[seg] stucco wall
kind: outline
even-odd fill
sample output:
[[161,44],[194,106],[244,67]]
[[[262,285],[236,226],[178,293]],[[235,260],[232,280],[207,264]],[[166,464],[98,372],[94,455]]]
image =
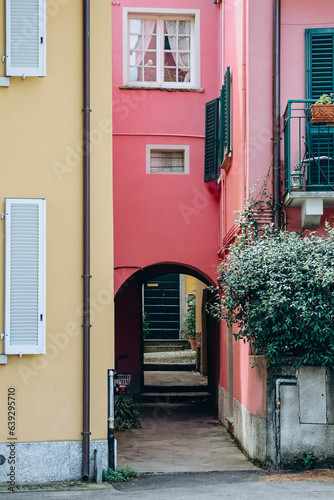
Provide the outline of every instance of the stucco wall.
[[[41,197],[47,200],[47,319],[46,354],[35,356],[8,356],[8,364],[1,365],[0,410],[0,442],[7,442],[7,388],[16,388],[17,419],[17,439],[21,442],[46,441],[80,441],[82,428],[82,230],[83,223],[82,174],[82,3],[81,1],[47,1],[47,76],[43,78],[10,78],[10,88],[0,88],[1,116],[1,164],[0,203],[3,208],[4,197]],[[91,423],[92,439],[106,439],[107,397],[107,368],[113,365],[113,253],[111,123],[111,21],[110,2],[104,0],[91,4],[91,126],[92,130],[91,179],[91,293],[92,300],[91,331]],[[0,321],[3,322],[3,268],[0,272]],[[4,0],[0,1],[0,26],[4,27]],[[0,262],[4,258],[3,233],[3,221],[1,228]],[[4,37],[0,37],[0,53],[5,54]],[[0,68],[0,76],[4,76],[4,63]]]
[[[113,59],[114,173],[115,233],[115,266],[137,266],[142,267],[161,262],[179,263],[193,266],[215,280],[214,266],[217,262],[218,189],[215,182],[204,183],[204,151],[205,103],[218,95],[219,87],[217,71],[217,49],[218,23],[217,6],[202,0],[180,2],[175,0],[168,2],[167,9],[200,9],[200,84],[201,92],[121,89],[123,82],[123,42],[122,19],[124,7],[138,7],[138,1],[128,0],[113,6]],[[190,153],[190,172],[184,175],[146,174],[146,144],[171,145],[188,145]],[[165,6],[151,0],[146,0],[139,5],[146,9]],[[116,290],[121,283],[118,277],[122,270],[116,270],[115,275]]]

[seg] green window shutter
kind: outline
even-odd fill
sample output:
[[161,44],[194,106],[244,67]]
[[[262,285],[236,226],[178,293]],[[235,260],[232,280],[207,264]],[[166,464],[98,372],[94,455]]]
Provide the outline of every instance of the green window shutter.
[[329,94],[334,92],[334,28],[327,28],[325,29],[310,29],[306,30],[306,99],[316,100],[324,93]]
[[224,150],[224,156],[228,155],[232,151],[231,144],[231,76],[230,67],[227,67],[224,78],[224,89],[225,95],[224,100],[225,110],[224,115],[225,127]]
[[[305,47],[306,61],[305,65],[306,71],[306,98],[315,101],[324,93],[329,94],[334,92],[334,28],[325,28],[323,29],[309,29],[305,30]],[[313,155],[318,156],[326,156],[333,157],[334,147],[334,131],[327,128],[329,127],[321,127],[308,124],[306,130],[307,142]]]
[[223,84],[221,91],[220,100],[220,126],[219,147],[219,155],[220,163],[222,164],[224,160],[224,156],[225,136],[225,88]]
[[220,99],[217,98],[205,104],[206,106],[205,131],[205,158],[204,179],[205,183],[214,180],[218,178],[218,146],[219,124],[219,103]]

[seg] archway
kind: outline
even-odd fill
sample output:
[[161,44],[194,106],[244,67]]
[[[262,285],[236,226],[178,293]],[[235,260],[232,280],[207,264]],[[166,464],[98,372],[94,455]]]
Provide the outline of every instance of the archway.
[[[206,287],[214,284],[211,279],[199,270],[187,265],[178,263],[162,262],[147,267],[134,272],[120,287],[115,297],[115,357],[128,356],[121,360],[118,368],[121,373],[131,373],[131,384],[128,389],[129,393],[133,395],[141,394],[144,390],[144,346],[142,316],[143,300],[142,290],[144,284],[157,277],[175,274],[191,276],[205,285],[200,289],[203,294],[203,304],[207,301],[209,291]],[[219,375],[219,324],[205,312],[206,308],[202,307],[201,315],[202,321],[203,337],[206,345],[202,347],[202,357],[205,350],[205,363],[208,379],[208,388],[215,406],[217,406],[217,398]]]

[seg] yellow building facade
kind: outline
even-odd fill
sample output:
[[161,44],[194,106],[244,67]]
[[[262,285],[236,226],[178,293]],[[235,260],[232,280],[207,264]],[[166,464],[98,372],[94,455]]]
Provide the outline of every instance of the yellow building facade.
[[[27,76],[28,71],[14,76],[15,53],[8,56],[9,44],[7,37],[12,36],[11,43],[15,50],[14,21],[25,17],[24,2],[0,0],[0,31],[7,35],[0,38],[0,53],[6,55],[0,63],[1,159],[0,203],[4,218],[0,223],[1,242],[0,247],[0,320],[4,325],[5,308],[14,298],[8,295],[9,278],[5,278],[5,270],[16,241],[16,234],[11,235],[13,247],[8,247],[9,212],[5,207],[5,199],[20,200],[45,200],[46,212],[45,304],[45,312],[39,314],[39,321],[45,322],[44,354],[28,354],[24,348],[17,354],[10,354],[5,342],[16,321],[6,311],[8,327],[4,326],[0,349],[0,482],[7,482],[10,470],[10,443],[15,442],[15,482],[42,481],[80,478],[82,473],[83,389],[83,81],[83,2],[79,0],[36,0],[37,15],[44,17],[47,32],[39,33],[39,43],[45,45],[46,51],[40,56],[46,76]],[[113,260],[111,80],[111,2],[106,0],[91,3],[90,16],[91,148],[90,225],[91,229],[90,282],[91,312],[90,347],[90,464],[97,448],[105,467],[107,458],[107,369],[113,367]],[[18,36],[26,36],[28,50],[34,26],[25,23]],[[20,297],[23,287],[11,291]],[[21,236],[25,234],[25,220],[23,216],[22,229]],[[18,267],[21,279],[26,270]],[[25,325],[30,312],[20,321]],[[10,297],[4,306],[5,294]]]

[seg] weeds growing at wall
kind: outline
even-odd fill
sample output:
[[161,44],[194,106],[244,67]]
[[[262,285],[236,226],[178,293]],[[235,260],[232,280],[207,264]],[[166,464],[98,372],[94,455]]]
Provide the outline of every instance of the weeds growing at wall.
[[141,428],[142,423],[142,418],[138,408],[138,405],[132,401],[132,399],[125,398],[121,396],[115,396],[114,401],[115,423],[115,431],[123,431],[129,429]]
[[117,468],[114,470],[111,469],[103,470],[103,481],[107,481],[112,483],[117,482],[121,482],[128,481],[128,480],[140,477],[141,474],[137,472],[134,468],[128,465],[124,466],[126,467],[121,468]]

